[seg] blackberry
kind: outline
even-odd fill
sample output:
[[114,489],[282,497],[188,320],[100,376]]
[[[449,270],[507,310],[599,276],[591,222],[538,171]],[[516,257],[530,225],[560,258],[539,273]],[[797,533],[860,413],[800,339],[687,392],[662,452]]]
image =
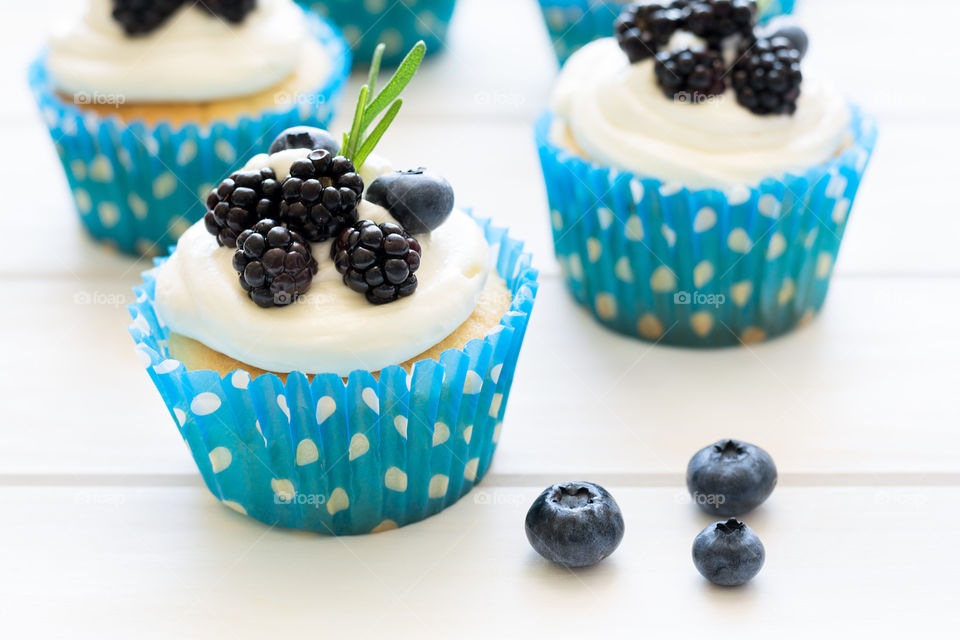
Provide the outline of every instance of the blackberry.
[[233,23],[241,23],[249,13],[255,9],[256,5],[256,0],[202,0],[199,5],[204,8],[209,12],[226,20]]
[[796,102],[800,94],[802,75],[800,68],[800,53],[788,39],[783,37],[775,37],[771,39],[760,38],[748,48],[741,51],[731,73],[731,83],[736,93],[739,104],[758,115],[779,114],[793,114],[796,110]]
[[352,162],[343,156],[334,156],[325,149],[315,149],[305,158],[294,161],[290,168],[290,176],[284,179],[281,186],[283,199],[280,205],[280,220],[303,235],[308,241],[317,242],[326,240],[357,221],[356,208],[363,192],[364,185]]
[[127,35],[133,36],[146,34],[156,29],[166,21],[182,4],[184,0],[113,0],[112,18],[120,23]]
[[672,2],[657,2],[648,4],[632,3],[623,9],[613,25],[618,44],[632,63],[654,56],[661,47],[667,44],[674,32],[684,27],[689,12],[687,6],[690,0],[676,0]]
[[726,67],[721,53],[709,50],[699,51],[685,49],[672,52],[662,52],[657,54],[654,69],[655,76],[659,85],[667,97],[688,101],[695,104],[710,96],[720,95],[724,92]]
[[705,40],[711,48],[719,48],[723,40],[734,35],[740,35],[752,39],[752,32],[755,20],[756,4],[753,0],[695,0],[688,6],[689,14],[686,21],[686,29]]
[[392,223],[377,224],[369,220],[361,220],[351,227],[343,229],[331,247],[331,256],[338,272],[342,274],[344,283],[354,291],[365,294],[368,301],[373,304],[385,304],[413,294],[418,283],[415,273],[420,264],[421,248],[417,240],[408,234],[400,225]]
[[277,181],[274,170],[268,167],[255,171],[240,171],[232,174],[211,191],[206,200],[207,211],[204,216],[204,223],[208,232],[217,237],[219,245],[233,248],[237,246],[237,237],[241,232],[254,226],[256,222],[262,219],[275,217],[278,212],[281,193],[281,184]]
[[238,272],[240,285],[254,302],[261,307],[282,306],[291,304],[308,289],[318,268],[308,243],[297,233],[288,229],[274,219],[262,219],[251,228],[245,230],[237,237],[237,249],[233,258],[233,267]]

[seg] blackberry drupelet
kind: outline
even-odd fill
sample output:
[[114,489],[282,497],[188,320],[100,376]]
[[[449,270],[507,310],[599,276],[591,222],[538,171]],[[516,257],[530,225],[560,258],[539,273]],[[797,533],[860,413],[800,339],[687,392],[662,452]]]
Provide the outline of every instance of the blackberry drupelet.
[[719,48],[725,38],[738,34],[752,40],[752,32],[755,20],[756,10],[756,3],[752,0],[695,0],[688,6],[689,14],[686,21],[686,29],[705,40],[711,48]]
[[788,38],[776,37],[771,39],[760,38],[748,48],[741,51],[731,73],[731,84],[736,93],[739,104],[758,115],[779,114],[793,114],[796,110],[796,103],[799,96],[802,77],[800,66],[800,54]]
[[305,158],[294,161],[290,168],[290,175],[282,183],[282,201],[280,205],[280,220],[312,242],[324,241],[338,234],[343,228],[353,225],[357,220],[356,208],[363,192],[364,185],[352,162],[343,156],[334,156],[325,149],[315,149]]
[[689,0],[676,0],[672,2],[658,2],[650,4],[632,3],[624,8],[614,24],[614,30],[618,44],[632,63],[654,56],[661,47],[667,44],[674,32],[683,27],[688,15],[687,7]]
[[255,9],[256,5],[256,0],[203,0],[199,5],[211,13],[233,23],[241,23],[249,13]]
[[237,237],[237,249],[233,258],[233,267],[238,272],[240,285],[254,302],[261,307],[284,306],[292,303],[309,288],[318,266],[311,252],[310,245],[297,233],[288,229],[274,219],[264,219],[256,223],[252,229],[245,230]]
[[685,49],[673,52],[662,52],[657,54],[654,70],[656,80],[666,96],[695,104],[710,96],[720,95],[724,92],[726,67],[721,53],[709,50],[699,51]]
[[250,228],[261,219],[275,217],[278,212],[281,193],[281,187],[273,170],[267,167],[256,171],[242,171],[233,173],[210,192],[206,200],[207,211],[204,216],[204,223],[208,232],[217,237],[220,246],[237,247],[237,236],[243,231]]
[[142,35],[153,31],[166,21],[182,4],[184,0],[113,0],[112,18],[122,25],[128,36]]
[[410,295],[416,290],[418,282],[415,273],[420,264],[421,248],[417,240],[411,236],[399,225],[392,223],[377,224],[369,220],[361,220],[352,227],[343,229],[331,247],[331,254],[338,272],[342,274],[344,283],[358,293],[363,293],[371,304],[385,304]]

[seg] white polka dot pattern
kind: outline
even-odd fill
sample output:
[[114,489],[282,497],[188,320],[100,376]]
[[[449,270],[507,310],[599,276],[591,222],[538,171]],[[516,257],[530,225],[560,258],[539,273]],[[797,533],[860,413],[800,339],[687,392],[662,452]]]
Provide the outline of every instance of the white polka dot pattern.
[[168,123],[151,125],[140,122],[126,124],[114,118],[105,118],[59,97],[43,60],[37,59],[29,69],[31,87],[60,154],[82,221],[95,238],[128,253],[151,255],[162,253],[178,238],[167,220],[188,211],[189,223],[195,222],[201,212],[195,210],[198,192],[203,199],[211,180],[227,174],[235,167],[241,153],[254,140],[271,140],[277,131],[296,124],[327,126],[331,115],[330,105],[337,103],[347,75],[346,44],[329,24],[312,18],[308,22],[332,63],[328,77],[301,100],[238,119],[186,124],[172,128]]
[[311,439],[307,438],[300,441],[297,446],[296,455],[296,464],[299,466],[305,466],[313,463],[319,460],[319,451],[315,442]]
[[377,375],[357,371],[346,380],[334,375],[290,376],[284,381],[269,375],[254,377],[237,370],[221,377],[209,371],[188,371],[168,355],[167,330],[159,326],[153,307],[154,272],[146,274],[146,284],[138,292],[131,329],[139,356],[167,403],[212,492],[224,503],[263,521],[285,527],[305,528],[323,533],[364,533],[403,525],[432,514],[447,506],[473,485],[487,468],[502,428],[500,420],[513,375],[513,367],[536,291],[535,275],[528,267],[531,257],[519,251],[517,242],[482,222],[485,233],[503,244],[497,266],[516,295],[499,331],[491,331],[481,343],[471,342],[467,349],[447,351],[441,361],[423,362],[411,374],[390,368]]
[[384,486],[391,491],[400,492],[406,491],[408,483],[407,474],[397,467],[391,467],[386,470],[384,477]]
[[346,492],[343,488],[338,487],[333,490],[327,500],[326,505],[327,510],[330,515],[334,515],[349,508],[350,504],[349,498]]
[[433,446],[438,446],[448,441],[450,434],[449,427],[445,424],[441,422],[435,423],[432,441]]
[[349,460],[352,461],[362,456],[368,452],[370,448],[370,444],[368,439],[364,434],[358,433],[352,436],[348,450]]
[[190,406],[191,411],[194,415],[201,416],[205,416],[213,413],[219,409],[221,405],[221,400],[216,394],[209,392],[203,392],[194,397]]
[[212,469],[214,473],[220,473],[230,466],[232,459],[232,454],[227,448],[220,446],[222,447],[217,447],[210,451],[209,456]]
[[[872,120],[854,107],[851,120],[852,144],[825,164],[801,174],[766,179],[757,187],[741,185],[719,190],[690,191],[677,183],[664,183],[586,162],[549,143],[553,114],[544,114],[535,127],[547,190],[555,247],[563,275],[576,301],[592,310],[599,322],[629,335],[671,344],[717,346],[765,339],[799,326],[823,305],[842,234],[877,134]],[[589,189],[570,188],[571,184],[589,185]]]
[[446,495],[449,483],[449,477],[440,473],[431,477],[428,488],[428,496],[432,499],[441,498]]

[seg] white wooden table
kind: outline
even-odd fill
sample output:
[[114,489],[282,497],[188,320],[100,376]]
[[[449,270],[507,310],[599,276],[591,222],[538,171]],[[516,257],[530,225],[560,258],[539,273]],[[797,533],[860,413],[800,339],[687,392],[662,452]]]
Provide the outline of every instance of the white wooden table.
[[[553,255],[531,124],[544,104],[556,70],[534,0],[461,0],[446,55],[425,65],[381,150],[399,164],[425,164],[448,175],[463,200],[528,240],[543,281],[493,469],[480,487],[444,513],[411,527],[374,536],[336,539],[273,529],[224,510],[207,492],[127,337],[125,303],[145,264],[107,252],[84,237],[54,154],[25,87],[25,68],[60,2],[6,2],[0,28],[2,227],[7,233],[0,256],[0,637],[278,637],[306,631],[315,637],[563,637],[602,633],[656,638],[735,633],[742,637],[781,637],[813,632],[954,637],[960,596],[960,406],[960,212],[954,192],[960,176],[960,120],[957,116],[960,4],[949,0],[801,0],[800,14],[813,39],[808,65],[826,70],[881,121],[879,145],[853,214],[826,308],[812,325],[780,340],[748,348],[702,352],[651,346],[609,333],[591,321],[565,293]],[[681,477],[688,457],[700,447],[728,435],[752,441],[770,450],[781,472],[780,485],[767,504],[746,519],[767,545],[767,565],[751,584],[735,591],[710,587],[689,560],[691,540],[709,520],[686,501]],[[562,479],[591,479],[606,485],[624,509],[628,533],[616,554],[596,568],[572,573],[546,564],[526,544],[522,523],[527,506],[545,485]],[[78,293],[102,303],[77,305]],[[536,381],[553,380],[549,395]]]

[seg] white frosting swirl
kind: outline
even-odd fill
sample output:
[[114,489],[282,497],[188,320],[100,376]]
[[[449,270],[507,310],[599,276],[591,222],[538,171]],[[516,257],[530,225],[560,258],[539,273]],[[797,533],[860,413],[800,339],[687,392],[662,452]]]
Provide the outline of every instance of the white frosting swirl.
[[295,70],[302,48],[309,36],[303,13],[291,0],[259,0],[255,9],[239,24],[228,23],[190,2],[186,3],[155,31],[139,36],[127,36],[111,15],[111,0],[91,0],[83,16],[53,34],[49,46],[48,68],[59,90],[68,93],[121,95],[126,102],[172,102],[216,100],[255,94],[281,82]]
[[[172,331],[193,339],[232,358],[261,369],[278,372],[335,373],[344,377],[357,368],[373,371],[408,360],[444,340],[472,314],[491,267],[490,248],[479,225],[465,213],[456,209],[444,223],[431,233],[416,236],[422,247],[422,261],[417,273],[419,285],[414,295],[383,306],[370,305],[363,296],[346,287],[329,257],[330,241],[311,245],[320,267],[308,292],[294,304],[285,307],[265,309],[254,304],[240,287],[232,263],[233,250],[219,246],[200,221],[189,229],[179,240],[176,250],[158,272],[155,298],[158,315]],[[273,167],[278,175],[287,175],[292,161],[307,154],[308,150],[286,150],[270,156],[260,154],[247,163],[247,168]],[[386,210],[363,199],[358,212],[360,218],[381,222],[393,220]]]
[[850,117],[849,108],[840,93],[805,75],[795,115],[759,116],[737,104],[733,90],[695,106],[666,98],[655,81],[652,59],[631,65],[613,38],[602,38],[582,48],[566,62],[552,97],[552,107],[561,124],[550,133],[554,142],[581,152],[589,159],[692,188],[718,188],[757,183],[766,177],[776,177],[790,171],[801,171],[824,162],[842,146]]

